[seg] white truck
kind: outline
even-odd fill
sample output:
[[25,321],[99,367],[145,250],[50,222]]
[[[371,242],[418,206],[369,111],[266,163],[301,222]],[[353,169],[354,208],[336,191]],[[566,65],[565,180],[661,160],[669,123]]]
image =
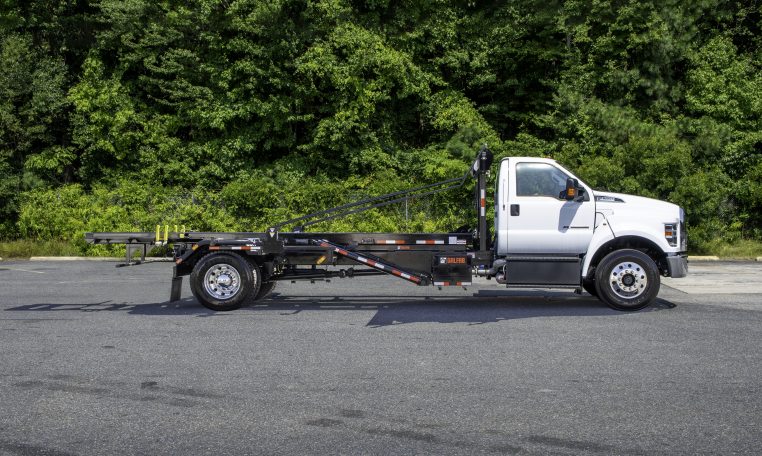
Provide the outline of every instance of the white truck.
[[617,309],[634,310],[649,305],[658,294],[661,275],[678,278],[687,275],[687,241],[684,210],[677,205],[662,201],[631,195],[595,191],[554,160],[534,157],[512,157],[501,160],[495,188],[495,262],[501,270],[496,275],[497,281],[515,285],[564,284],[578,281],[585,290]]
[[[687,274],[687,242],[684,211],[672,203],[630,195],[595,191],[554,160],[534,157],[512,157],[501,159],[494,186],[494,238],[487,224],[487,180],[494,156],[485,146],[480,150],[470,170],[465,176],[345,204],[286,221],[261,232],[230,233],[182,231],[147,233],[86,233],[86,241],[96,244],[127,244],[127,264],[132,264],[132,254],[138,248],[143,257],[153,245],[173,244],[175,265],[170,301],[179,299],[182,277],[189,274],[193,293],[201,304],[215,310],[233,310],[248,302],[265,298],[279,280],[316,280],[389,274],[420,286],[471,286],[473,274],[509,287],[583,289],[617,310],[638,310],[652,303],[660,290],[660,276],[683,277]],[[449,233],[331,233],[309,232],[305,228],[320,222],[462,186],[469,176],[475,178],[476,226]],[[283,226],[292,226],[292,231],[281,231]]]

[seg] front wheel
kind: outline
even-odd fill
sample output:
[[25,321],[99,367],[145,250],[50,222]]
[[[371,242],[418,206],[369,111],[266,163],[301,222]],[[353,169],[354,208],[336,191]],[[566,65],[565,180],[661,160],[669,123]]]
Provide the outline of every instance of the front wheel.
[[249,297],[257,293],[260,287],[261,278],[257,266],[250,263],[240,256],[236,254],[221,252],[205,255],[195,266],[191,274],[190,283],[193,294],[200,303],[210,309],[217,311],[225,311],[237,309],[242,306]]
[[599,299],[616,310],[631,311],[639,310],[651,304],[657,296],[660,286],[660,277],[658,268],[654,261],[646,254],[637,250],[626,249],[612,252],[606,255],[596,269],[595,274],[595,285]]

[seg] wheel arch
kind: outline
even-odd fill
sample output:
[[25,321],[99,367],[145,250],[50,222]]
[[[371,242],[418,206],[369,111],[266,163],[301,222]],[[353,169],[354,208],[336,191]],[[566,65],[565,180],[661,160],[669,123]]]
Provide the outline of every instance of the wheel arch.
[[595,269],[602,259],[611,252],[624,249],[632,249],[641,251],[655,261],[661,275],[668,269],[665,260],[666,254],[657,243],[645,237],[632,235],[627,236],[616,237],[600,245],[592,254],[589,261],[586,259],[582,274],[583,278],[591,278],[594,274]]

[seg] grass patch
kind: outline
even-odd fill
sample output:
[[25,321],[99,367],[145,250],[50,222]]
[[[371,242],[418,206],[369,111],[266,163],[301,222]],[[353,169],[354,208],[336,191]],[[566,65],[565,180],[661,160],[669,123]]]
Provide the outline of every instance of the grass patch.
[[[65,240],[23,240],[0,240],[0,258],[7,259],[23,259],[35,256],[76,256],[99,257],[125,257],[125,245],[86,245],[81,242],[77,243]],[[149,253],[149,257],[166,257],[171,255],[171,249],[167,247],[155,247]]]
[[11,240],[7,241],[0,241],[0,258],[6,259],[13,258],[28,258],[32,256],[76,256],[81,255],[80,249],[72,243],[68,241],[56,240],[47,240],[43,241],[31,240]]
[[710,241],[703,245],[701,251],[695,253],[703,255],[716,255],[723,259],[746,259],[762,257],[762,241],[754,240],[742,239],[731,243],[720,241]]

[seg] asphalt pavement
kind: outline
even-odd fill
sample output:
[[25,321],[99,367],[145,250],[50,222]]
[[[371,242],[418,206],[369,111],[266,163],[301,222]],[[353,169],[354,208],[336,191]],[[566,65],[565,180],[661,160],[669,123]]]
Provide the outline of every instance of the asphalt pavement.
[[0,261],[0,455],[200,454],[204,455],[381,454],[518,454],[525,455],[758,454],[762,444],[762,296],[761,263],[692,264],[689,278],[664,281],[657,303],[638,313],[613,312],[592,297],[567,291],[507,290],[487,281],[468,288],[421,288],[391,277],[340,279],[327,283],[279,283],[272,298],[234,312],[214,313],[197,304],[185,282],[182,301],[168,303],[171,262],[120,268],[101,262],[16,262]]

